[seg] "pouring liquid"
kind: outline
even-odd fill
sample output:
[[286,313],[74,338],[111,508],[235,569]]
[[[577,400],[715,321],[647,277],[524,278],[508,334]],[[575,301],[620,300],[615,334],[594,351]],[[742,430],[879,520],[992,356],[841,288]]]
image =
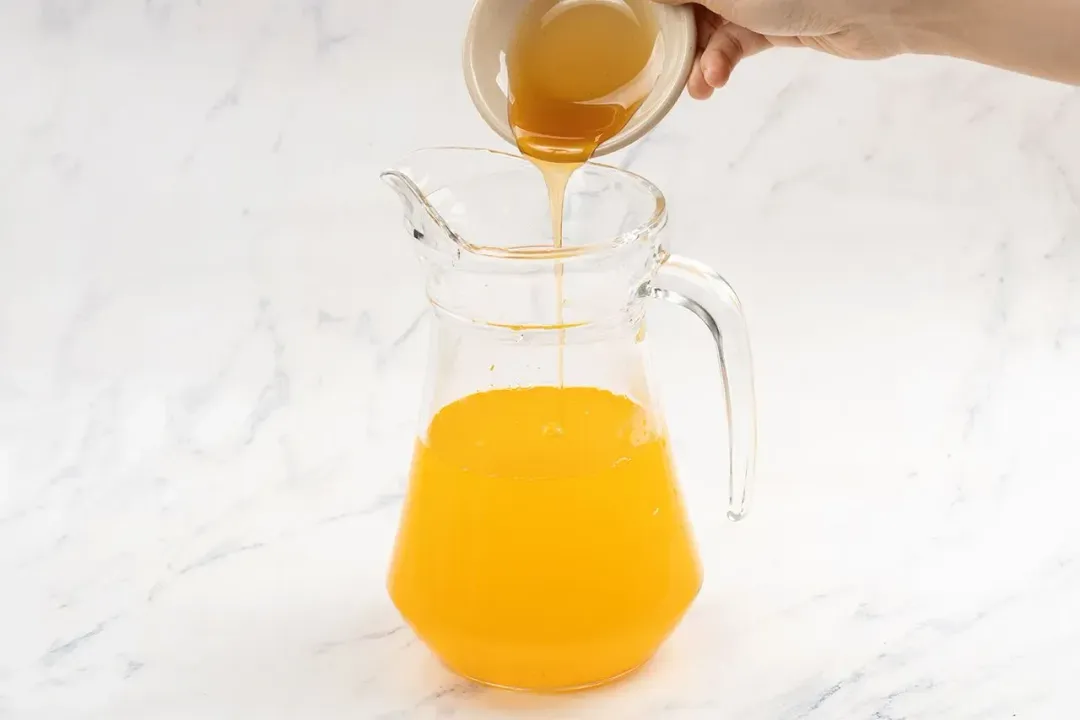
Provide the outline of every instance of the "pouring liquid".
[[[543,176],[548,195],[554,248],[563,247],[562,223],[566,188],[572,173],[590,158],[599,145],[619,133],[652,89],[659,34],[644,0],[533,0],[525,8],[507,56],[509,116],[519,150],[537,166]],[[558,356],[558,386],[564,385],[564,302],[562,261],[555,261],[556,322],[560,333]]]

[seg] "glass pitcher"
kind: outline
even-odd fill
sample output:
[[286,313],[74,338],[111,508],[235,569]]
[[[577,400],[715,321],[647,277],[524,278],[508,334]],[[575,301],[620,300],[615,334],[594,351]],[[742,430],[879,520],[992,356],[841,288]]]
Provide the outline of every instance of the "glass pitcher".
[[565,204],[562,248],[553,248],[546,190],[539,171],[526,159],[494,151],[443,148],[420,151],[383,176],[404,202],[405,221],[427,273],[426,288],[435,316],[424,407],[388,581],[391,598],[410,626],[450,669],[467,678],[493,686],[546,691],[582,688],[612,680],[643,665],[675,627],[702,586],[702,570],[673,471],[666,429],[646,377],[644,311],[650,297],[673,301],[700,316],[714,337],[727,397],[701,400],[727,414],[729,517],[736,521],[745,514],[755,458],[755,411],[750,349],[739,301],[729,285],[708,267],[665,251],[660,238],[666,219],[665,198],[653,184],[631,173],[593,163],[571,176]]

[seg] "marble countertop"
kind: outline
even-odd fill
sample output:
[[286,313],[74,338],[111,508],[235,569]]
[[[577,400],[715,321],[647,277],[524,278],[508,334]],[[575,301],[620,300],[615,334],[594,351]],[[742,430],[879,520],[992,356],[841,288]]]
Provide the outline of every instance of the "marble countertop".
[[753,334],[760,408],[760,480],[751,518],[726,524],[713,449],[722,426],[701,394],[719,390],[705,333],[688,314],[659,309],[651,326],[660,387],[707,571],[706,587],[680,629],[646,670],[613,688],[554,699],[481,690],[450,677],[400,623],[383,586],[411,449],[428,325],[417,267],[393,197],[376,174],[412,148],[442,144],[499,146],[470,106],[457,67],[468,0],[418,4],[368,1],[29,0],[0,6],[0,718],[264,718],[559,718],[799,720],[1060,719],[1074,716],[1080,640],[1080,91],[941,58],[908,58],[863,65],[791,50],[755,58],[710,103],[681,102],[667,122],[619,159],[662,186],[671,201],[673,245],[719,269],[741,293]]

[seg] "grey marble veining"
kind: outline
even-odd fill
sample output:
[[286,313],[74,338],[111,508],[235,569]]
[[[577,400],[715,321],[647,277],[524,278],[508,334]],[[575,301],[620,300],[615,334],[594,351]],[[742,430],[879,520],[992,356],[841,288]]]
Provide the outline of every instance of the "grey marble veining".
[[458,50],[469,3],[157,0],[38,0],[0,6],[0,718],[560,718],[800,720],[1055,720],[1074,716],[1080,646],[1080,91],[954,61],[920,57],[861,65],[789,50],[755,58],[709,103],[682,102],[655,132],[620,158],[664,188],[672,207],[672,244],[719,269],[741,293],[755,341],[761,420],[760,484],[750,520],[724,525],[715,436],[723,427],[701,396],[720,391],[705,335],[692,319],[661,307],[651,322],[657,373],[708,573],[705,590],[678,632],[645,671],[610,689],[549,699],[476,689],[444,672],[401,623],[382,589],[414,435],[428,324],[419,276],[393,194],[378,185],[377,172],[416,146],[500,144],[471,109],[458,74]]

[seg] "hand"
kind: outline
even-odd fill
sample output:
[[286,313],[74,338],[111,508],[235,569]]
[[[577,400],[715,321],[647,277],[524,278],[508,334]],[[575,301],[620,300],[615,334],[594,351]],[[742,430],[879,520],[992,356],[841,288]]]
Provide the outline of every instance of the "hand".
[[709,98],[714,90],[726,84],[734,67],[744,58],[771,47],[808,47],[846,58],[877,59],[899,54],[908,50],[905,37],[908,32],[906,18],[897,8],[903,5],[895,0],[656,0],[668,4],[684,4],[693,1],[697,24],[698,53],[687,84],[688,94],[697,99]]

